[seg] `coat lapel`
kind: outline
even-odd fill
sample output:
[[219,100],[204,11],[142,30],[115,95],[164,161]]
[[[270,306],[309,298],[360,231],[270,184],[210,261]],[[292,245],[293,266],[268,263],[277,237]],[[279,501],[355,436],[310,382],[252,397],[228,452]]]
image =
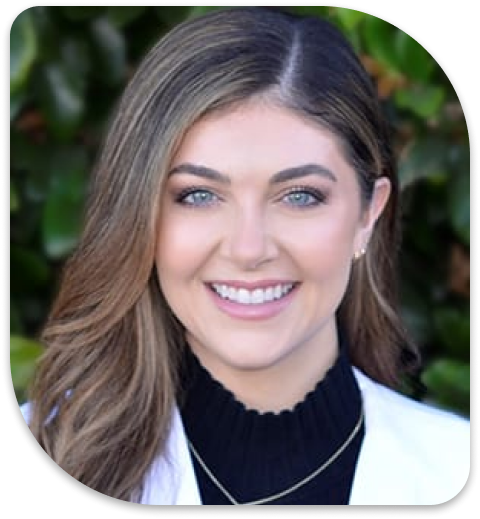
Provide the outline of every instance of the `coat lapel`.
[[393,505],[410,504],[415,503],[417,491],[413,484],[413,479],[408,476],[415,465],[415,461],[403,446],[399,444],[398,432],[392,431],[392,425],[385,422],[384,416],[389,416],[381,412],[381,407],[385,403],[376,395],[377,387],[359,371],[355,369],[355,374],[361,390],[365,409],[365,435],[357,464],[349,505]]
[[178,409],[174,408],[171,429],[166,447],[166,454],[158,457],[151,469],[146,480],[141,504],[162,505],[202,505],[193,467],[188,448],[186,436]]

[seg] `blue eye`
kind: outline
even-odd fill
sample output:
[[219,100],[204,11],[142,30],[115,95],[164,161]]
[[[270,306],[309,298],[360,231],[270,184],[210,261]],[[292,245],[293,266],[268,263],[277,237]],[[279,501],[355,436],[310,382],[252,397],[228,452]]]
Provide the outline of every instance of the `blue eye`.
[[322,192],[316,190],[308,189],[296,189],[285,195],[284,200],[287,204],[297,207],[301,208],[306,207],[316,206],[325,201],[326,197]]
[[192,190],[188,190],[180,194],[177,198],[177,202],[188,206],[201,207],[210,206],[218,201],[218,197],[210,191],[203,189],[196,189]]

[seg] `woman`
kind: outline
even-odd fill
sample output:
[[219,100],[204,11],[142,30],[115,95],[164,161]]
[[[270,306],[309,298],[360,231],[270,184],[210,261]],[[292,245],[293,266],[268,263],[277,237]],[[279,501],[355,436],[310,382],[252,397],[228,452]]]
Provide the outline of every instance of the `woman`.
[[264,8],[241,8],[216,12],[176,27],[147,55],[123,96],[93,177],[82,241],[65,268],[60,290],[43,334],[46,348],[24,413],[38,442],[63,469],[90,488],[119,499],[150,504],[431,504],[448,501],[462,489],[468,474],[468,424],[459,418],[412,401],[391,390],[414,366],[417,354],[401,324],[395,301],[395,258],[398,245],[398,186],[388,135],[372,83],[340,32],[319,19],[299,17]]

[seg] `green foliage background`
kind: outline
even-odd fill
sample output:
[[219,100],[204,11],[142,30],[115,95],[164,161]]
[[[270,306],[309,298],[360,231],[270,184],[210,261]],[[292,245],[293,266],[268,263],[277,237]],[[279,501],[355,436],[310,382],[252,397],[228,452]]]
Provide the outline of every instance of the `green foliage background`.
[[[83,203],[90,172],[115,103],[139,61],[164,32],[185,18],[198,15],[213,7],[44,7],[32,7],[19,15],[12,26],[10,55],[11,157],[10,208],[11,220],[11,371],[17,399],[23,401],[35,361],[42,349],[36,338],[54,296],[62,263],[75,246],[81,225]],[[464,414],[469,414],[470,274],[469,140],[463,112],[450,81],[427,51],[408,35],[381,19],[353,10],[331,7],[291,7],[295,11],[327,17],[343,30],[376,81],[387,114],[395,130],[395,142],[404,201],[404,245],[401,260],[402,304],[405,320],[422,349],[425,364],[422,378],[427,392],[416,396]]]

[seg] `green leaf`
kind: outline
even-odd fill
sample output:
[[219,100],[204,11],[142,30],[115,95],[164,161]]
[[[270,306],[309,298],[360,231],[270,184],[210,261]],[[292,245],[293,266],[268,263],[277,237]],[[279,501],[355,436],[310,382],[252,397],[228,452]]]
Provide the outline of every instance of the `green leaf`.
[[434,311],[434,322],[437,333],[446,353],[453,357],[467,361],[469,359],[470,347],[470,321],[469,314],[461,311],[455,308],[441,308]]
[[25,91],[17,92],[10,95],[10,122],[14,121],[17,117],[25,104],[27,99],[27,95]]
[[374,16],[367,16],[365,20],[363,32],[364,39],[367,52],[387,69],[391,75],[399,74],[403,73],[402,64],[394,44],[395,40],[396,34],[399,29],[387,22]]
[[93,70],[99,71],[96,77],[105,84],[111,86],[115,86],[122,83],[125,79],[127,74],[127,68],[126,45],[124,35],[106,18],[100,18],[94,20],[91,26],[91,38],[93,46]]
[[402,189],[415,182],[422,179],[428,179],[440,183],[445,183],[448,176],[448,142],[442,139],[435,137],[427,137],[415,140],[411,146],[406,150],[400,159],[398,168]]
[[40,73],[38,92],[40,107],[49,126],[56,138],[62,141],[66,141],[72,137],[77,129],[84,115],[85,107],[83,96],[74,77],[71,76],[67,67],[61,63],[51,63],[44,67]]
[[63,37],[61,52],[61,60],[72,89],[79,95],[84,95],[88,82],[91,69],[91,59],[89,55],[89,48],[87,43],[83,37],[72,37]]
[[58,148],[44,143],[40,143],[33,141],[26,133],[18,131],[14,128],[11,128],[10,137],[10,141],[12,161],[12,171],[19,172],[24,180],[22,187],[23,194],[28,201],[39,201],[43,200],[48,189],[49,174],[51,158]]
[[427,302],[421,290],[417,290],[415,286],[407,281],[402,284],[401,311],[402,318],[416,342],[420,344],[427,343],[431,335],[431,329],[430,314]]
[[363,12],[345,8],[336,8],[336,14],[343,28],[347,31],[354,31],[362,21],[368,16]]
[[37,6],[30,9],[33,18],[35,22],[35,26],[37,35],[39,61],[46,62],[57,59],[63,45],[58,43],[64,39],[62,28],[66,25],[63,19],[59,24],[59,7]]
[[310,16],[320,16],[328,18],[332,17],[336,17],[337,11],[342,8],[324,5],[296,5],[293,9],[294,13]]
[[[107,9],[107,16],[109,21],[116,27],[121,28],[126,26],[141,16],[145,11],[148,8],[144,6],[108,6]],[[173,9],[170,6],[169,9]]]
[[418,116],[425,119],[438,115],[445,101],[446,95],[445,90],[440,86],[416,84],[406,89],[397,90],[395,94],[395,102],[399,108],[410,110]]
[[38,342],[22,336],[10,335],[10,362],[13,385],[16,390],[25,390],[30,381],[35,369],[35,364],[43,349],[42,345]]
[[453,172],[449,186],[449,203],[448,210],[451,223],[453,228],[458,236],[464,244],[470,245],[470,178],[467,170],[458,170]]
[[433,72],[437,66],[436,62],[426,49],[413,38],[404,32],[400,30],[396,33],[395,43],[395,47],[399,62],[401,64],[402,70],[410,79],[423,82],[428,82],[431,77]]
[[192,7],[190,11],[188,16],[191,18],[200,16],[212,11],[220,10],[221,9],[225,9],[225,7],[215,6],[194,6],[196,7]]
[[55,259],[63,259],[70,253],[77,244],[81,229],[82,222],[84,201],[86,190],[86,170],[87,159],[84,152],[66,148],[59,152],[52,164],[52,187],[45,204],[42,219],[42,233],[44,249],[49,257]]
[[455,409],[466,414],[469,412],[470,386],[470,366],[466,363],[444,358],[439,358],[431,363],[422,375],[422,381],[428,389],[429,397],[434,400],[440,405],[449,408]]
[[64,16],[68,19],[72,21],[79,21],[79,22],[100,16],[105,10],[105,7],[89,6],[71,6],[67,7],[61,7],[62,12]]
[[[52,156],[57,148],[29,141],[27,135],[11,130],[11,139],[12,175],[18,173],[22,181],[22,200],[30,215],[32,205],[43,201],[46,197],[49,189],[50,179],[50,167]],[[24,227],[26,214],[22,214],[22,227]]]
[[10,37],[10,89],[12,95],[25,88],[31,70],[37,55],[37,39],[30,9],[21,12],[14,21],[11,28]]
[[14,213],[18,211],[20,207],[20,199],[16,187],[11,180],[10,185],[10,213]]
[[50,269],[45,259],[38,251],[13,244],[11,247],[10,257],[11,271],[11,281],[12,291],[16,294],[35,291],[46,285],[50,279]]
[[[159,20],[168,27],[172,27],[176,24],[191,16],[191,12],[198,8],[194,7],[184,6],[155,6],[153,8],[155,13]],[[193,16],[197,16],[200,12],[196,14],[194,12]]]
[[10,304],[10,335],[18,335],[23,333],[24,328],[23,323],[22,314],[19,309],[19,305],[11,299]]

